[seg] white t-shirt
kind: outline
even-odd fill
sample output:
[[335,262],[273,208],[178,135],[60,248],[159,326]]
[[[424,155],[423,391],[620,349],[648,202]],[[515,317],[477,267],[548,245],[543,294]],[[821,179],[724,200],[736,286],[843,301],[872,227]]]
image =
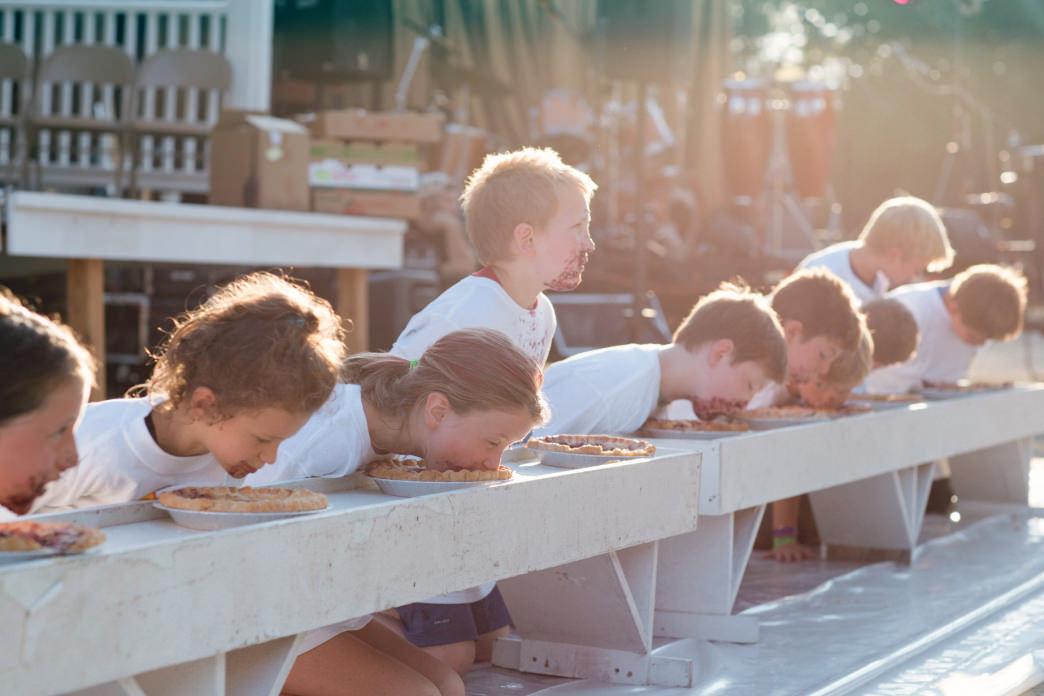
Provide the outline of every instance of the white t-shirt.
[[746,410],[773,407],[790,403],[795,401],[793,396],[785,385],[777,383],[770,382],[752,397],[746,406]]
[[584,352],[549,366],[544,375],[543,391],[550,408],[550,420],[533,432],[535,436],[569,433],[584,434],[630,433],[638,429],[657,408],[660,391],[660,366],[659,357],[662,346],[655,344],[630,344]]
[[953,330],[951,319],[943,300],[943,292],[949,288],[949,281],[936,281],[905,286],[889,293],[888,297],[898,300],[912,312],[919,328],[920,340],[913,357],[907,362],[873,370],[868,376],[865,383],[866,390],[871,393],[902,393],[921,386],[921,382],[952,382],[964,377],[980,347],[971,345],[961,340]]
[[872,285],[868,285],[856,274],[851,265],[850,255],[851,251],[860,245],[855,241],[848,241],[835,244],[813,253],[808,256],[799,263],[796,270],[815,268],[825,268],[849,285],[861,303],[865,303],[883,296],[888,289],[889,285],[888,279],[882,272],[878,271]]
[[471,274],[449,288],[411,319],[391,349],[391,353],[409,359],[418,359],[431,344],[447,334],[462,328],[486,328],[501,331],[518,347],[542,366],[547,360],[556,326],[555,312],[546,294],[540,293],[535,307],[530,309],[519,306],[496,280]]
[[4,522],[16,520],[19,516],[15,513],[9,509],[1,505],[0,506],[0,522]]
[[147,398],[131,399],[116,399],[88,404],[74,435],[80,459],[78,465],[63,472],[59,479],[49,484],[43,495],[34,502],[33,512],[49,511],[135,501],[160,490],[175,486],[196,485],[207,486],[224,485],[239,486],[239,481],[228,474],[211,454],[186,457],[173,456],[162,450],[149,433],[144,420],[153,407]]
[[359,385],[353,384],[338,384],[327,401],[298,432],[279,445],[276,461],[247,476],[244,480],[245,485],[257,486],[274,482],[313,477],[340,477],[349,474],[377,457],[372,448]]

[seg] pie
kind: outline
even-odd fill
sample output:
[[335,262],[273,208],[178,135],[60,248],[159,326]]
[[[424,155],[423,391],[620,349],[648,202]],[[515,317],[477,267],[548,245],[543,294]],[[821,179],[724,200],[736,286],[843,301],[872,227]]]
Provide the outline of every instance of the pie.
[[941,382],[937,383],[929,382],[924,382],[924,387],[929,389],[946,391],[965,392],[1006,389],[1014,386],[1012,382],[997,382],[995,383],[983,382],[959,381],[957,382]]
[[729,415],[744,409],[747,402],[743,401],[726,399],[719,397],[714,397],[707,400],[691,399],[694,414],[703,422],[715,420],[720,417]]
[[922,400],[921,395],[910,393],[882,394],[871,394],[865,393],[863,394],[852,394],[847,398],[851,401],[893,402],[913,402]]
[[262,513],[302,512],[320,510],[327,507],[326,495],[305,489],[264,488],[216,486],[214,487],[187,487],[159,493],[157,497],[160,503],[167,507],[187,510],[217,512]]
[[97,545],[106,539],[104,533],[97,529],[69,523],[54,522],[14,521],[0,524],[0,551],[24,551],[51,550],[57,553],[79,552]]
[[750,425],[743,421],[727,417],[720,417],[709,421],[685,419],[659,419],[651,418],[642,426],[647,429],[686,432],[699,432],[704,431],[715,432],[746,431],[750,430]]
[[753,419],[794,418],[794,419],[807,418],[811,419],[824,418],[841,415],[851,415],[870,412],[871,408],[863,407],[854,407],[844,406],[837,408],[815,408],[798,405],[786,405],[788,406],[769,407],[749,410],[742,413],[743,418]]
[[526,444],[528,448],[573,454],[581,454],[607,456],[628,457],[648,456],[654,454],[656,450],[655,446],[648,442],[641,440],[604,435],[587,435],[561,434],[530,439]]
[[495,470],[459,469],[437,470],[429,469],[424,466],[424,460],[392,459],[375,461],[367,466],[366,473],[373,478],[401,480],[443,482],[484,481],[506,480],[512,478],[511,468],[501,465]]

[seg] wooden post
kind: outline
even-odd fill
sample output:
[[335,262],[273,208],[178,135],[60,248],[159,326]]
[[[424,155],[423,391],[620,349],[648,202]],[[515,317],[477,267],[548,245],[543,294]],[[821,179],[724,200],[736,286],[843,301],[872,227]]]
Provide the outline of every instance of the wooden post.
[[363,269],[343,268],[337,270],[337,296],[335,310],[346,320],[350,320],[351,331],[348,336],[347,343],[351,352],[355,353],[369,351],[368,299],[367,271]]
[[70,259],[67,263],[67,314],[66,321],[88,347],[98,360],[97,383],[91,394],[91,401],[104,400],[106,389],[104,297],[104,264],[102,260],[94,259]]

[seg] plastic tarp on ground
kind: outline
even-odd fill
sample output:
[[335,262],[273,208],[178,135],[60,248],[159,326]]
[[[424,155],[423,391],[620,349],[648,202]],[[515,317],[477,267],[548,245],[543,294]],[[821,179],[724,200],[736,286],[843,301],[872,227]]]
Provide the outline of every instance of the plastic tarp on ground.
[[[509,688],[501,689],[490,675],[469,680],[469,695],[482,696],[501,694],[669,695],[692,694],[708,695],[913,694],[956,695],[1016,694],[1042,674],[1034,650],[1044,650],[1044,511],[1023,511],[991,516],[963,529],[920,546],[910,566],[881,562],[832,578],[811,590],[746,609],[761,619],[761,639],[757,645],[737,645],[694,640],[675,641],[660,646],[657,653],[694,659],[697,686],[691,689],[615,686],[587,681],[527,682],[528,677],[514,673]],[[784,575],[773,571],[753,574],[744,582],[744,592],[759,595],[758,582],[776,586],[763,592],[777,591]],[[807,568],[815,575],[815,563]]]

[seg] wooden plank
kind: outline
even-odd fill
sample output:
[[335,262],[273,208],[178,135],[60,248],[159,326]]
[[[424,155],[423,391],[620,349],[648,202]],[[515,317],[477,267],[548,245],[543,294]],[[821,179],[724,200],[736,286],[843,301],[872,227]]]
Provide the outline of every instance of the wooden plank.
[[96,401],[105,399],[106,371],[104,360],[106,346],[105,337],[104,294],[104,268],[103,261],[96,259],[70,259],[67,263],[67,314],[66,321],[88,347],[97,359],[98,365],[96,377],[96,384],[91,394],[91,400]]
[[354,268],[342,268],[337,270],[337,296],[335,310],[345,321],[346,327],[350,332],[347,339],[348,346],[353,353],[369,351],[369,313],[367,274],[366,269]]
[[299,634],[232,651],[226,654],[226,692],[228,696],[278,696],[297,655],[297,648],[305,634]]

